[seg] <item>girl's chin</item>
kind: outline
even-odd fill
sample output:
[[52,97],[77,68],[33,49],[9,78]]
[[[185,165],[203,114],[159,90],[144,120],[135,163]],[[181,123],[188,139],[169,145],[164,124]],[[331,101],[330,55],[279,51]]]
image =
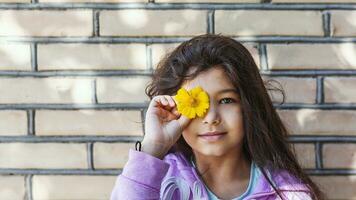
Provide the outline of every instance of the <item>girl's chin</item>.
[[218,147],[204,147],[203,149],[199,151],[202,155],[207,156],[221,156],[225,154],[226,152],[226,150]]

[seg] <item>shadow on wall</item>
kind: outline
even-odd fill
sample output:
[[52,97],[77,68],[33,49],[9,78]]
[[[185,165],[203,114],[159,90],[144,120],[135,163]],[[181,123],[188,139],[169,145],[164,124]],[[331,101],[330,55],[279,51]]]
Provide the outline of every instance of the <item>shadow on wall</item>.
[[0,43],[0,70],[30,70],[31,68],[31,63],[30,65],[31,60],[30,49],[30,45],[24,44],[12,44]]

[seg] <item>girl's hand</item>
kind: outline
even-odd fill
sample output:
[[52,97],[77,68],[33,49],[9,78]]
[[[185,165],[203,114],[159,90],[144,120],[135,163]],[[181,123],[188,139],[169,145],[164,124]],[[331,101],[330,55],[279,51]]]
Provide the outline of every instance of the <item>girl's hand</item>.
[[175,101],[172,96],[166,95],[158,95],[153,98],[150,103],[148,109],[146,113],[145,122],[145,134],[144,138],[142,142],[142,151],[162,159],[169,149],[174,145],[181,135],[184,128],[188,125],[191,120],[188,118],[178,113]]

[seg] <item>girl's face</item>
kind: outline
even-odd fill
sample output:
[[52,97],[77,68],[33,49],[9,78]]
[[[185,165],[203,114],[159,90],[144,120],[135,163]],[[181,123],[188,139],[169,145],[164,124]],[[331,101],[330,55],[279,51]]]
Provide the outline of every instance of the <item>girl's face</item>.
[[[187,143],[192,148],[194,152],[206,155],[217,156],[223,155],[231,151],[235,151],[242,148],[242,143],[244,134],[243,127],[243,121],[239,95],[222,69],[218,67],[219,68],[213,68],[205,72],[201,73],[195,78],[193,80],[187,81],[181,86],[188,90],[200,85],[208,94],[210,101],[210,106],[205,116],[194,118],[182,132],[183,137]],[[200,136],[208,132],[212,132],[214,131],[222,132],[226,134],[214,137],[208,137]]]

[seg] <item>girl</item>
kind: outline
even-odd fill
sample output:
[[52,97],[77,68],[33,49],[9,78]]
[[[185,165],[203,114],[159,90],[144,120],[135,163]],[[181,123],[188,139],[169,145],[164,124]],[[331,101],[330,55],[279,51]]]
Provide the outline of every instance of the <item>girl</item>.
[[145,118],[145,135],[142,142],[142,148],[129,149],[129,158],[122,172],[118,177],[111,195],[111,200],[144,199],[232,199],[236,200],[295,199],[305,200],[312,199],[324,199],[323,195],[316,185],[303,171],[297,162],[291,147],[287,141],[288,133],[275,110],[265,87],[253,58],[244,46],[231,38],[219,35],[206,34],[195,37],[188,41],[184,42],[161,60],[154,74],[153,79],[146,89],[146,93],[151,99]]

